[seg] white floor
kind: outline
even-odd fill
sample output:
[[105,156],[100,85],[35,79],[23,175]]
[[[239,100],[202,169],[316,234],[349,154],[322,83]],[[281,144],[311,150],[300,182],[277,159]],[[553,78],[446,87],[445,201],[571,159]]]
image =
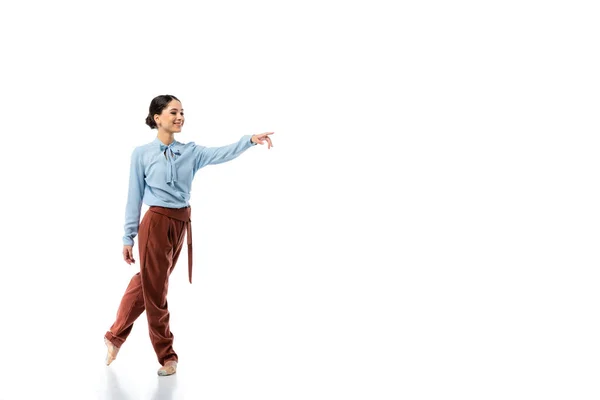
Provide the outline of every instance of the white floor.
[[[213,306],[185,306],[184,302],[195,299],[191,290],[182,289],[183,279],[170,303],[176,350],[181,358],[177,375],[159,378],[155,372],[159,367],[148,338],[144,313],[140,318],[130,337],[111,366],[104,366],[105,347],[102,338],[114,307],[104,304],[105,311],[92,304],[88,313],[80,313],[82,304],[58,302],[62,313],[52,315],[55,298],[40,303],[36,319],[21,318],[9,309],[6,321],[15,321],[19,330],[7,335],[9,325],[2,325],[3,337],[13,340],[3,350],[4,362],[0,364],[0,400],[61,399],[93,400],[188,399],[463,399],[593,399],[598,392],[592,383],[597,381],[598,367],[593,355],[598,353],[598,345],[588,345],[596,324],[594,319],[583,320],[573,309],[569,325],[553,325],[551,316],[529,314],[527,310],[519,314],[517,307],[509,317],[490,304],[481,307],[475,302],[455,300],[463,298],[459,291],[445,303],[440,298],[430,301],[414,292],[409,295],[419,301],[408,308],[409,299],[394,303],[390,293],[370,291],[368,299],[357,291],[358,304],[346,296],[347,307],[334,297],[327,299],[326,292],[312,293],[324,301],[319,308],[307,295],[304,309],[284,295],[270,305],[264,303],[257,307],[260,294],[244,303],[242,294],[230,301],[199,282],[196,289],[204,288],[213,298]],[[212,281],[231,297],[235,290]],[[274,312],[282,305],[289,310],[287,314]],[[328,294],[343,294],[342,289]]]

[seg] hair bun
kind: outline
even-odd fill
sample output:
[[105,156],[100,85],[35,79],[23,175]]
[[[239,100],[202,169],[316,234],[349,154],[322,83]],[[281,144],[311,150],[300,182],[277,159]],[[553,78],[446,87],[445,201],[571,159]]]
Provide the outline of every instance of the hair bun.
[[153,118],[149,115],[148,115],[145,122],[151,129],[157,127],[156,123]]

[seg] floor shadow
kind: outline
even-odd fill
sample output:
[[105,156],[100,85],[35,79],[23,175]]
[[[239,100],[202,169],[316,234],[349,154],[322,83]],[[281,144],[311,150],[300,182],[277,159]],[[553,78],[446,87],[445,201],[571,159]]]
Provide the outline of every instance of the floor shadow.
[[173,394],[177,388],[177,373],[169,376],[157,377],[158,381],[156,389],[150,400],[173,400]]
[[107,385],[106,395],[108,396],[107,399],[114,400],[132,400],[134,399],[125,391],[121,387],[117,376],[111,368],[107,368],[107,374],[106,372],[107,381],[106,379]]

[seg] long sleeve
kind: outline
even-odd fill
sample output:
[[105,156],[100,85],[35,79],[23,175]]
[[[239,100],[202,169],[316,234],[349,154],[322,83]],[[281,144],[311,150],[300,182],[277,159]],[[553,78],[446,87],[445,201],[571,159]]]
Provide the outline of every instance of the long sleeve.
[[254,145],[251,141],[251,135],[245,135],[237,142],[229,145],[218,147],[206,147],[198,145],[194,145],[194,153],[196,161],[195,166],[195,171],[207,165],[217,164],[229,161],[239,156],[246,150]]
[[138,232],[139,223],[144,192],[145,179],[144,174],[144,169],[142,161],[142,152],[140,148],[136,148],[133,152],[131,157],[130,172],[128,195],[125,216],[125,223],[124,227],[125,233],[123,237],[123,244],[134,246],[134,238]]

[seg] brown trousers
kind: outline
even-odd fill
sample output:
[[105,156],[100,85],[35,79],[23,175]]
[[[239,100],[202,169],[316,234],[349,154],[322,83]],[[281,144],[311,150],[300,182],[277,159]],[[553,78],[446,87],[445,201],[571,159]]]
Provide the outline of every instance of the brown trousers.
[[184,236],[187,230],[188,256],[188,268],[189,278],[191,283],[192,260],[191,231],[191,207],[176,209],[155,206],[151,206],[144,216],[139,226],[138,235],[140,271],[133,276],[121,301],[117,314],[116,320],[104,336],[117,347],[121,347],[131,332],[134,322],[145,309],[147,315],[150,338],[160,364],[164,365],[165,361],[178,361],[178,357],[173,348],[173,335],[170,330],[167,297],[169,276],[175,266],[184,242]]

